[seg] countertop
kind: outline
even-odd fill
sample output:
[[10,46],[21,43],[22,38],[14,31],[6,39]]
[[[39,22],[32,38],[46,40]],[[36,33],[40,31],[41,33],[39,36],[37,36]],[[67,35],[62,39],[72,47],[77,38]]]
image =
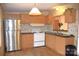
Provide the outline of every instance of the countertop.
[[46,34],[54,35],[67,38],[70,37],[74,37],[74,35],[70,35],[61,33],[58,33],[46,32]]
[[44,31],[42,32],[21,32],[21,34],[28,34],[39,33],[44,33],[52,35],[54,35],[67,38],[70,37],[74,37],[74,35],[72,35],[60,33],[49,31]]

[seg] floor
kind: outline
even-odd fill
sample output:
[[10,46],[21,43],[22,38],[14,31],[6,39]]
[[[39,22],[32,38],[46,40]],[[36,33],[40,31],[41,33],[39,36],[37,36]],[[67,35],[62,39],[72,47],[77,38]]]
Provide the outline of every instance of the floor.
[[39,48],[34,48],[26,49],[22,51],[9,52],[6,53],[6,56],[59,56],[59,54],[54,51],[51,50],[51,49],[44,47],[37,47]]

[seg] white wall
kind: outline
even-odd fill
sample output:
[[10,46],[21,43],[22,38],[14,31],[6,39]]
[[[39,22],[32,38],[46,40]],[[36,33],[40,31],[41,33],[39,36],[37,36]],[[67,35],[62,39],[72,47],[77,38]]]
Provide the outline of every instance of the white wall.
[[1,7],[0,9],[0,48],[1,46]]
[[69,30],[68,28],[68,33],[71,34],[73,34],[75,37],[75,41],[76,41],[75,45],[77,46],[77,55],[79,55],[79,36],[78,38],[79,34],[78,32],[79,28],[78,30],[79,26],[78,27],[79,23],[79,9],[77,9],[76,12],[76,22],[74,23],[70,23],[68,26]]
[[76,23],[72,23],[68,25],[69,30],[68,28],[68,30],[69,34],[73,34],[74,35],[76,40],[77,40],[77,27]]
[[78,29],[77,27],[78,31],[77,29],[78,33],[77,31],[77,37],[76,35],[77,39],[77,54],[79,57],[79,8],[77,11],[77,22],[76,22]]

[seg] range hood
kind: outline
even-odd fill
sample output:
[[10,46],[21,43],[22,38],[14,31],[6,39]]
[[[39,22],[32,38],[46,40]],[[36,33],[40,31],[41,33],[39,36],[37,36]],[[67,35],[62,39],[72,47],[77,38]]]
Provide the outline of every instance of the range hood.
[[29,25],[34,26],[45,26],[45,24],[38,24],[32,23]]

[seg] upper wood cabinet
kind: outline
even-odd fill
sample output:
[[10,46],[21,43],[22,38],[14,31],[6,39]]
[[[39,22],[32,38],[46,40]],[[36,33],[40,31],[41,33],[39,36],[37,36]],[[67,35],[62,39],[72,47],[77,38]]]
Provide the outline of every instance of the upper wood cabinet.
[[41,23],[46,24],[47,22],[47,20],[46,16],[42,15],[38,16],[32,16],[24,14],[22,14],[21,17],[22,23]]
[[52,15],[48,15],[48,21],[47,19],[48,24],[52,24],[53,16]]
[[7,13],[3,16],[5,16],[5,19],[12,19],[21,20],[20,15],[21,14],[13,13],[8,13],[7,15]]
[[50,24],[52,26],[53,30],[59,30],[59,18],[60,17],[56,16],[49,15],[48,18],[48,24]]
[[76,20],[76,9],[72,8],[67,8],[69,9],[66,9],[64,14],[65,16],[65,22],[68,23],[74,23]]
[[55,31],[56,29],[56,31],[59,30],[66,30],[67,32],[68,28],[68,23],[65,22],[65,15],[55,16],[49,15],[48,18],[48,24],[52,25],[53,30]]
[[30,23],[29,15],[25,14],[21,14],[21,23]]
[[58,17],[54,17],[52,21],[52,24],[53,30],[59,30],[60,29],[59,25],[59,21]]

